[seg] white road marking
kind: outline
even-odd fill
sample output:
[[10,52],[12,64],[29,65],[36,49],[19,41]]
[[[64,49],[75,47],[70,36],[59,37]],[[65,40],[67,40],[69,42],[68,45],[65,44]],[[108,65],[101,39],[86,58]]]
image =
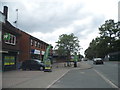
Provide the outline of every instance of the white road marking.
[[93,69],[96,73],[100,76],[108,83],[114,88],[118,88],[118,86],[117,86],[104,76],[99,72],[97,70]]
[[59,84],[60,81],[61,80],[57,81]]
[[66,74],[71,70],[69,70],[62,75],[62,76],[55,80],[49,85],[45,88],[49,88],[55,83],[59,80]]
[[86,72],[81,72],[79,73],[84,74]]

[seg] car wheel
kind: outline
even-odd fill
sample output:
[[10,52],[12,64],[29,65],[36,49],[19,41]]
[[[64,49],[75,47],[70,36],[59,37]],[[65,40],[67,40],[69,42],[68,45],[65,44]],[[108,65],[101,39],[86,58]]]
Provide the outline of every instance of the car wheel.
[[43,69],[43,67],[40,67],[39,70],[42,71]]

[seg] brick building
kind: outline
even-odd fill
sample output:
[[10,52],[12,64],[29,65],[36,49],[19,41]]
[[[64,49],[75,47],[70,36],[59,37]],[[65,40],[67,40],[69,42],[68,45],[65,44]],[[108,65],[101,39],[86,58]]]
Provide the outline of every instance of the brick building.
[[[23,31],[18,29],[13,26],[7,21],[7,17],[8,7],[4,6],[4,10],[2,14],[0,11],[0,15],[3,17],[0,19],[0,21],[4,21],[0,23],[2,23],[2,31],[0,44],[2,41],[2,51],[1,49],[0,53],[2,53],[2,66],[3,70],[12,70],[17,69],[20,63],[21,62],[25,60],[33,59],[37,59],[42,60],[47,47],[48,45],[50,45],[45,42],[36,38],[29,34]],[[52,48],[50,53],[51,55],[52,53]]]
[[1,13],[3,17],[5,17],[3,21],[5,22],[1,22],[2,24],[2,52],[1,50],[2,56],[2,66],[3,70],[11,70],[16,69],[16,63],[18,62],[20,49],[19,45],[20,43],[20,36],[21,36],[18,29],[11,25],[7,20],[7,14],[8,8],[6,7],[4,7],[4,9],[3,13]]
[[[22,61],[30,59],[36,59],[43,60],[43,58],[45,51],[47,47],[48,46],[50,45],[44,42],[45,41],[39,40],[39,39],[32,36],[22,31],[19,33],[21,34],[20,43],[20,61]],[[51,52],[52,54],[52,49]]]
[[43,58],[45,51],[49,45],[50,44],[45,43],[45,42],[38,39],[32,36],[30,36],[30,45],[31,43],[30,47],[31,45],[30,50],[31,53],[30,54],[32,59],[38,59],[43,60]]

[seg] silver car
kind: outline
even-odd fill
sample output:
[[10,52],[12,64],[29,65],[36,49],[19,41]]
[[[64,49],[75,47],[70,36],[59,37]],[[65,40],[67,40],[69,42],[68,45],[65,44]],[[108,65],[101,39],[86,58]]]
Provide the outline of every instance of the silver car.
[[94,58],[93,60],[93,64],[104,64],[102,58]]

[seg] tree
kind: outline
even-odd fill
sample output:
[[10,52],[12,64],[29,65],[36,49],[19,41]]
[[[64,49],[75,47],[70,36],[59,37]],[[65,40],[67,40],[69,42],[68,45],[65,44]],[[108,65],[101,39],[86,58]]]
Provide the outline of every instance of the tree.
[[107,20],[106,19],[105,24],[102,25],[99,29],[101,37],[101,38],[105,39],[106,42],[107,40],[108,48],[109,53],[117,51],[120,51],[119,46],[120,46],[119,42],[120,44],[120,22],[115,23],[114,20],[110,19],[111,20]]
[[108,53],[120,51],[120,22],[115,23],[114,20],[110,19],[111,20],[107,20],[106,19],[105,24],[101,25],[99,29],[100,33],[99,32],[100,36],[101,37],[95,37],[97,38],[93,39],[89,45],[89,46],[85,51],[85,53],[86,57],[91,59],[95,57],[100,57],[104,58],[104,56],[108,54]]
[[70,58],[71,54],[75,54],[74,53],[79,51],[80,50],[79,41],[77,37],[76,36],[75,37],[73,33],[68,35],[67,34],[63,34],[59,36],[59,39],[56,43],[58,44],[56,46],[58,55],[61,56],[66,56],[68,61],[70,60]]

